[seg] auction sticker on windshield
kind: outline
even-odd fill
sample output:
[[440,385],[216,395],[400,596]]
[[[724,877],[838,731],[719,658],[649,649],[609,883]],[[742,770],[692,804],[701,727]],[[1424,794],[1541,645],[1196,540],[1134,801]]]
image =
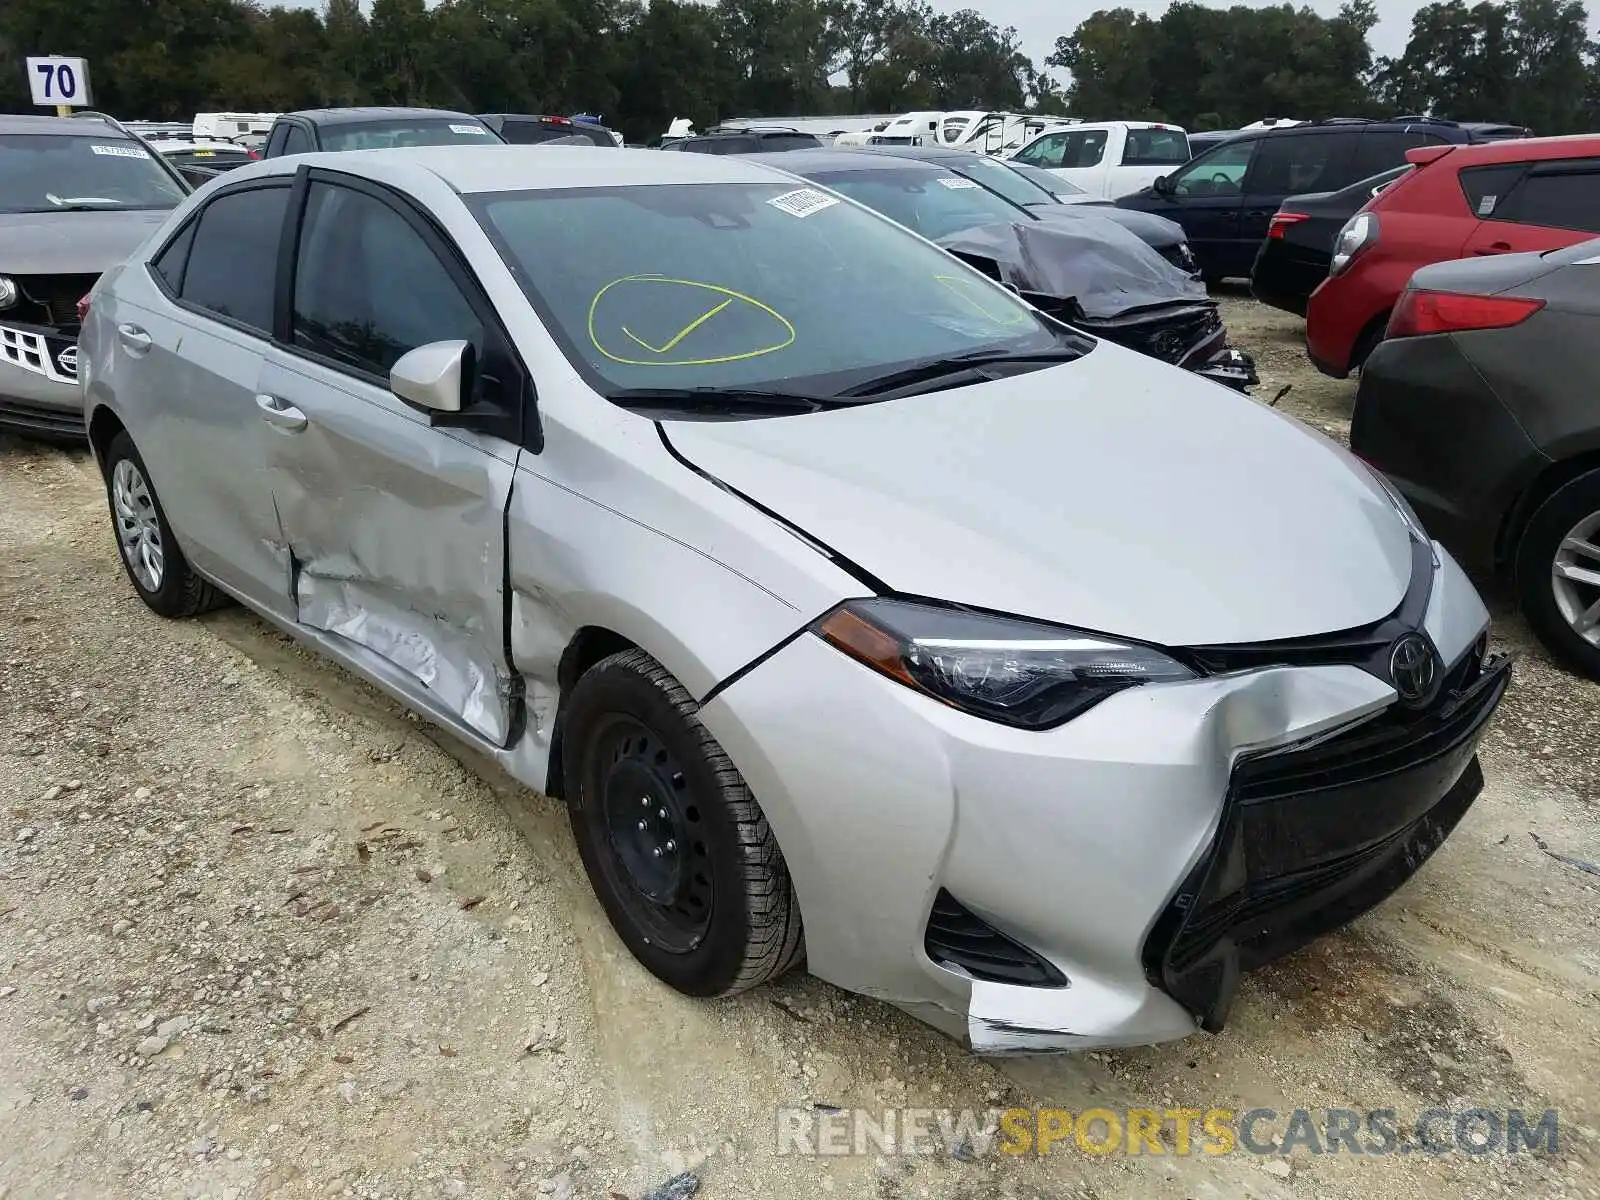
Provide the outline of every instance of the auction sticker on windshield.
[[452,124],[448,127],[452,132],[460,134],[473,134],[480,135],[487,134],[487,129],[482,127],[457,124]]
[[95,144],[90,144],[91,152],[97,155],[142,159],[149,159],[149,154],[139,147]]
[[959,176],[939,177],[938,182],[948,189],[971,189],[980,186],[971,179]]
[[766,203],[792,216],[803,218],[837,205],[840,201],[815,189],[803,188],[769,199]]

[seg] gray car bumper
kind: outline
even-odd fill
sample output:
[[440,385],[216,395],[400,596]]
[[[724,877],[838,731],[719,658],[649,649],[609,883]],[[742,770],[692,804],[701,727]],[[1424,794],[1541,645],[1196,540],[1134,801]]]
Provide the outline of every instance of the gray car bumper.
[[46,437],[76,440],[85,436],[82,396],[76,373],[76,347],[73,341],[30,327],[0,325],[0,428]]

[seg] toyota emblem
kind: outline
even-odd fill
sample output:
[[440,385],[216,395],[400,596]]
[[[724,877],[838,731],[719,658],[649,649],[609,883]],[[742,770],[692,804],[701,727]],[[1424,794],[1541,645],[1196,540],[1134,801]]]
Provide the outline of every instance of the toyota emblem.
[[78,362],[78,349],[76,345],[65,347],[57,356],[58,369],[64,374],[76,377]]
[[1412,632],[1403,635],[1392,644],[1389,660],[1389,668],[1392,681],[1402,701],[1414,705],[1426,702],[1433,695],[1438,675],[1436,656],[1429,642],[1420,634]]

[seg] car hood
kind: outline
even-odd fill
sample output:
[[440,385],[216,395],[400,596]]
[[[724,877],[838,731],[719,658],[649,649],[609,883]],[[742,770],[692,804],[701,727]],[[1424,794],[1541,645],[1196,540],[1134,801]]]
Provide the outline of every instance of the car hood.
[[1158,250],[1170,248],[1186,241],[1185,231],[1178,223],[1153,213],[1118,208],[1109,201],[1094,200],[1086,204],[1061,204],[1043,203],[1029,209],[1042,220],[1068,222],[1097,217],[1111,221],[1139,237],[1144,242]]
[[98,274],[126,259],[170,215],[171,209],[96,212],[0,213],[0,274]]
[[1410,581],[1409,529],[1382,487],[1348,451],[1255,400],[1102,341],[1079,361],[983,384],[804,416],[738,421],[665,421],[667,441],[685,461],[771,511],[901,594],[934,598],[1172,646],[1253,642],[1359,628],[1396,610]]
[[955,254],[988,259],[997,265],[1002,281],[1022,291],[1076,302],[1087,318],[1110,319],[1135,309],[1178,303],[1212,303],[1203,284],[1170,263],[1131,231],[1093,212],[1075,220],[1053,221],[1025,220],[974,227],[939,238],[938,245]]

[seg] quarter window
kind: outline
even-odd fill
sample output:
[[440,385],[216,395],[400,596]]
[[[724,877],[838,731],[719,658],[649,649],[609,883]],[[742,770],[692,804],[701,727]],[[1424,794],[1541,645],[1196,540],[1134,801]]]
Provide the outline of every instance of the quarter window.
[[163,281],[173,295],[181,295],[184,270],[195,235],[198,221],[190,220],[157,258],[151,264],[153,270]]
[[290,188],[281,186],[229,192],[211,201],[200,214],[183,274],[180,295],[184,301],[267,335],[271,333],[278,249]]
[[420,233],[391,206],[365,193],[315,182],[310,189],[296,272],[292,335],[296,346],[384,380],[395,363],[410,350],[435,341],[461,339],[471,342],[481,359],[485,332],[469,301]]
[[1467,204],[1472,214],[1481,218],[1488,218],[1497,214],[1500,208],[1528,167],[1526,162],[1463,169],[1459,175],[1459,181]]

